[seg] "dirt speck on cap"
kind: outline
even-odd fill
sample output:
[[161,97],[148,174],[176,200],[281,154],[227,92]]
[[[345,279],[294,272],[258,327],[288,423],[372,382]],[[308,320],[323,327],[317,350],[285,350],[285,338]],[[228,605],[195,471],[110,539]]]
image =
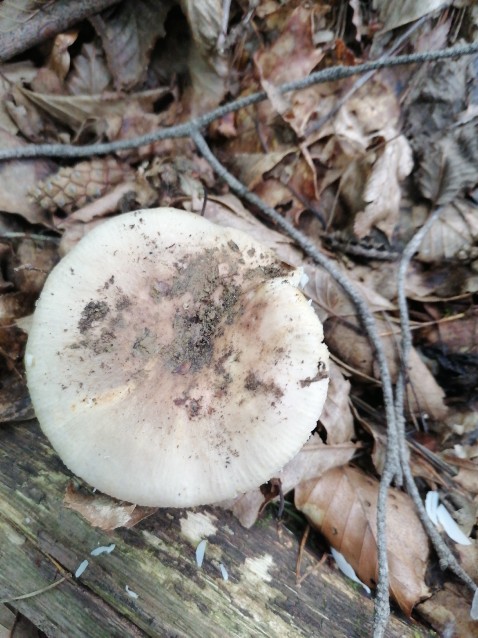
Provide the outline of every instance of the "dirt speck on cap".
[[278,385],[273,382],[266,383],[262,381],[257,377],[255,373],[251,371],[248,374],[245,379],[244,385],[245,389],[251,392],[268,393],[272,394],[275,398],[279,398],[283,396],[283,391]]
[[78,327],[81,334],[85,334],[95,323],[102,321],[109,312],[109,307],[107,303],[103,301],[93,301],[93,300],[86,304],[82,311],[80,319],[78,323]]

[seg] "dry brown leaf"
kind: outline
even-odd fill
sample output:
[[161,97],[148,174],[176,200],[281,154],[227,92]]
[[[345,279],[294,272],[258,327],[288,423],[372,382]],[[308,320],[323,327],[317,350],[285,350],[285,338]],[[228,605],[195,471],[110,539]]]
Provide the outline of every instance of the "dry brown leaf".
[[46,65],[48,69],[55,73],[59,80],[63,82],[70,68],[70,58],[69,47],[73,45],[78,36],[78,31],[70,31],[58,34],[54,38],[52,46]]
[[472,494],[478,495],[478,460],[472,461],[468,459],[460,458],[450,454],[444,454],[443,456],[444,460],[454,466],[458,469],[458,473],[453,477],[453,481],[464,489]]
[[236,153],[231,159],[231,165],[235,170],[235,174],[249,189],[253,189],[264,179],[264,174],[270,171],[286,157],[291,153],[295,153],[293,148],[280,151],[265,153]]
[[11,89],[10,93],[6,98],[4,104],[6,110],[18,129],[26,139],[32,142],[37,142],[44,141],[45,137],[45,118],[38,110],[23,94],[20,87],[14,85]]
[[[261,104],[258,109],[267,121],[272,110],[270,106],[286,120],[298,135],[302,135],[312,114],[317,110],[318,99],[314,99],[316,93],[313,89],[308,91],[309,99],[306,106],[300,97],[296,102],[291,95],[284,96],[277,93],[274,86],[284,82],[305,77],[314,69],[323,57],[323,51],[314,45],[310,9],[304,6],[298,6],[291,14],[288,20],[284,25],[277,40],[267,49],[259,50],[253,58],[264,90],[268,93],[270,104]],[[288,64],[283,64],[286,59]]]
[[188,59],[188,71],[191,79],[192,89],[192,96],[187,95],[183,106],[194,115],[198,115],[219,105],[225,94],[228,74],[228,64],[226,58],[218,50],[218,42],[222,29],[223,4],[221,0],[203,0],[199,2],[192,0],[179,0],[182,10],[188,22],[192,37]]
[[379,18],[383,25],[384,31],[389,31],[419,19],[419,18],[435,11],[444,5],[443,0],[422,0],[418,2],[415,0],[403,0],[397,3],[395,0],[373,0],[374,9],[379,12]]
[[430,624],[435,631],[441,636],[452,636],[458,638],[471,638],[477,635],[478,627],[478,622],[471,620],[470,615],[472,596],[465,588],[465,586],[454,583],[447,582],[441,590],[436,592],[426,601],[418,605],[416,610],[424,620]]
[[478,127],[478,119],[476,115],[472,120],[458,127],[454,127],[446,133],[440,132],[440,137],[429,144],[422,152],[424,156],[418,172],[417,179],[423,195],[432,201],[434,205],[445,205],[451,203],[462,189],[472,187],[477,184],[478,146],[476,139]]
[[279,258],[292,265],[298,266],[303,263],[303,256],[300,250],[295,247],[293,240],[283,234],[269,228],[263,224],[246,209],[238,198],[230,193],[226,195],[210,197],[206,206],[205,218],[220,225],[235,228],[249,234],[255,239],[276,252]]
[[381,154],[374,164],[363,193],[363,198],[366,203],[365,211],[357,213],[354,225],[354,233],[361,238],[369,234],[374,226],[383,231],[390,241],[399,218],[401,194],[400,182],[409,175],[413,167],[413,161],[411,147],[404,136],[394,137],[392,132]]
[[478,237],[478,207],[463,199],[457,199],[451,204],[447,205],[421,242],[417,257],[421,261],[427,263],[438,263],[444,260],[449,260],[454,258],[465,259],[478,256],[478,252],[474,246]]
[[[333,445],[325,445],[318,435],[314,434],[295,457],[274,477],[280,480],[281,488],[284,495],[300,483],[310,479],[319,477],[332,468],[343,465],[349,461],[361,446],[350,442]],[[257,488],[233,500],[221,503],[221,506],[227,509],[231,509],[242,525],[248,528],[254,524],[266,500],[261,490]]]
[[130,90],[140,85],[145,79],[153,47],[157,39],[165,36],[164,22],[173,3],[169,0],[125,0],[119,6],[115,6],[91,17],[90,21],[101,39],[106,55],[109,69],[113,75],[115,89],[120,90]]
[[69,93],[73,95],[98,95],[110,88],[112,81],[112,75],[107,67],[103,52],[95,42],[88,42],[83,44],[80,54],[74,58],[71,69],[66,80],[66,87]]
[[[361,326],[356,318],[351,318],[339,320],[332,318],[327,319],[324,323],[324,332],[325,340],[331,351],[355,371],[380,380],[380,371],[368,339],[364,334]],[[420,358],[416,350],[412,348],[410,352],[407,368],[408,374],[406,410],[416,414],[426,414],[435,421],[439,421],[447,416],[447,409],[444,403],[445,394],[429,370]],[[400,340],[400,333],[391,334],[391,325],[380,319],[376,319],[378,330],[381,335],[385,353],[393,382],[396,381],[400,364],[398,356],[398,347]]]
[[108,532],[121,527],[131,528],[139,522],[153,514],[158,508],[143,507],[119,501],[103,494],[93,495],[87,495],[75,490],[70,484],[65,492],[64,503],[66,507],[75,511],[88,521],[92,525]]
[[6,98],[9,94],[11,89],[10,83],[0,74],[0,129],[4,130],[13,135],[14,135],[18,132],[18,128],[14,121],[10,115],[8,110],[6,106]]
[[[361,580],[370,587],[375,587],[378,579],[376,536],[376,510],[379,482],[350,466],[330,470],[318,480],[310,480],[296,487],[295,496],[295,505],[324,536],[333,547],[343,554]],[[414,606],[430,594],[424,580],[428,557],[428,539],[414,510],[414,506],[407,494],[390,488],[387,504],[388,562],[391,595],[409,617]]]
[[410,352],[407,369],[408,373],[407,396],[407,408],[416,414],[423,414],[427,415],[437,422],[445,418],[448,412],[448,410],[444,402],[445,394],[443,390],[436,381],[434,377],[423,361],[420,357],[416,349],[412,348]]
[[343,443],[350,441],[354,434],[353,416],[349,404],[350,386],[350,382],[346,380],[339,367],[332,361],[330,361],[329,368],[329,385],[326,399],[323,410],[320,417],[321,422],[327,431],[327,443],[331,445]]
[[70,96],[41,94],[22,88],[21,92],[28,100],[60,122],[68,126],[74,131],[78,131],[89,118],[106,118],[123,114],[127,106],[136,103],[146,112],[151,112],[155,102],[170,91],[166,88],[160,88],[141,92],[126,96],[116,93],[96,95],[84,95]]
[[[44,159],[32,159],[30,160],[18,160],[4,161],[0,163],[0,209],[5,212],[20,215],[33,224],[48,225],[48,217],[39,205],[28,197],[29,190],[40,180],[45,178],[56,169],[56,165],[51,161]],[[18,137],[12,135],[6,131],[0,129],[0,145],[4,148],[12,148],[25,145]]]
[[40,293],[43,288],[44,283],[49,273],[59,260],[57,243],[45,241],[41,242],[26,238],[20,241],[16,250],[13,264],[15,269],[10,277],[15,286],[16,290],[36,296]]
[[478,354],[478,306],[475,305],[470,307],[465,316],[456,321],[442,322],[438,324],[439,342],[450,352],[470,353]]
[[387,142],[397,135],[400,116],[400,107],[396,95],[390,86],[378,75],[359,90],[342,106],[333,123],[335,133],[344,147],[344,151],[348,155],[355,155],[357,151],[362,152],[367,149],[372,141],[383,137]]
[[[306,265],[305,270],[309,280],[305,287],[304,291],[318,306],[318,314],[323,322],[330,317],[339,317],[352,318],[356,317],[356,309],[352,302],[339,285],[329,273],[315,266]],[[369,308],[372,312],[381,312],[394,310],[396,306],[376,292],[370,287],[358,281],[354,281],[354,285],[364,298],[368,304]]]

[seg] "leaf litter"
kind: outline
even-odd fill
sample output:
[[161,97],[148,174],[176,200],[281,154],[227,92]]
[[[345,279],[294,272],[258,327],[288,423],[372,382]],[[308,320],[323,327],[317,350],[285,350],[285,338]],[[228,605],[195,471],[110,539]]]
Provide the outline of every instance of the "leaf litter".
[[[471,569],[476,558],[476,524],[478,469],[476,422],[469,418],[477,408],[478,178],[476,61],[470,58],[381,71],[355,91],[355,79],[327,82],[283,95],[276,91],[277,84],[341,62],[351,65],[384,55],[401,27],[423,19],[422,25],[406,42],[406,52],[446,45],[478,28],[478,14],[466,5],[432,14],[443,3],[376,1],[373,13],[368,3],[349,2],[350,11],[341,23],[327,4],[261,3],[249,12],[232,6],[228,33],[221,32],[222,3],[214,0],[199,3],[145,0],[127,1],[51,38],[47,47],[27,51],[20,62],[8,60],[2,64],[0,132],[2,147],[44,142],[81,143],[130,139],[214,108],[224,101],[264,89],[270,99],[220,118],[208,130],[216,153],[251,190],[301,228],[354,281],[376,317],[394,380],[400,369],[395,273],[401,249],[437,203],[444,206],[443,214],[424,239],[412,263],[406,285],[415,342],[407,368],[407,431],[412,439],[425,441],[420,454],[411,446],[411,460],[423,497],[439,487],[441,498],[451,494],[460,504],[436,515],[443,527],[461,526],[473,545],[459,549],[460,560]],[[188,140],[163,140],[137,149],[81,161],[14,160],[0,164],[0,248],[0,422],[32,418],[21,362],[28,319],[46,276],[57,260],[104,217],[136,208],[173,204],[200,212],[205,187],[209,193],[204,216],[217,223],[240,228],[275,250],[283,261],[305,267],[309,280],[305,289],[324,325],[333,360],[329,396],[316,432],[296,458],[279,473],[268,497],[260,488],[227,504],[246,527],[254,524],[267,502],[295,490],[295,504],[372,590],[377,580],[375,519],[378,483],[370,468],[382,473],[386,437],[378,367],[353,305],[329,275],[308,260],[289,238],[261,221],[222,185]],[[457,584],[440,585],[425,577],[426,566],[435,562],[408,495],[395,488],[388,495],[391,596],[408,615],[414,610],[439,631],[444,628],[443,615],[458,629],[463,608],[470,623],[471,597]],[[133,525],[152,512],[134,505],[117,503],[103,496],[68,490],[64,503],[104,530]],[[7,26],[16,16],[0,9],[0,23]],[[454,475],[443,475],[440,460],[454,468]],[[25,6],[20,19],[27,20],[32,9]],[[433,588],[439,591],[423,603]]]

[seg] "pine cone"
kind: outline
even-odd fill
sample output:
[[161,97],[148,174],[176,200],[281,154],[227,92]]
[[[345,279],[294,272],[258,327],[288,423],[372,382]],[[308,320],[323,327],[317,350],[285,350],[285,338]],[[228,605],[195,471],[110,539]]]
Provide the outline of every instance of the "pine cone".
[[29,196],[44,209],[52,213],[59,209],[65,212],[69,213],[102,196],[117,184],[128,179],[134,174],[131,168],[113,158],[105,158],[81,162],[75,166],[62,168],[55,174],[50,176],[43,181],[39,181],[35,187],[30,190]]

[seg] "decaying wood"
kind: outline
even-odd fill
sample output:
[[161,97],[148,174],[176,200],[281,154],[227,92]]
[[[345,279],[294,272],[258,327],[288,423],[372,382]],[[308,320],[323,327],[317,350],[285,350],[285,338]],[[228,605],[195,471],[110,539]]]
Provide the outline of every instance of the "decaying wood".
[[[76,513],[63,506],[63,495],[71,477],[34,423],[0,427],[0,599],[7,599],[43,588],[66,575],[65,580],[56,587],[36,596],[10,603],[11,609],[18,609],[51,637],[90,638],[147,636],[200,638],[219,637],[268,637],[294,638],[324,636],[356,638],[371,636],[373,602],[329,565],[323,564],[298,586],[295,582],[295,565],[299,541],[286,529],[268,518],[247,531],[228,512],[215,508],[197,508],[193,510],[161,510],[132,529],[120,529],[110,535],[93,528]],[[387,634],[390,638],[421,635],[416,628],[397,618],[393,618]],[[196,565],[195,550],[199,540],[208,537],[205,560],[201,569]],[[97,546],[116,543],[113,553],[91,558],[90,553]],[[79,579],[73,576],[79,564],[87,557],[90,565]],[[308,570],[317,560],[305,552],[301,571]],[[219,567],[222,562],[230,579],[224,580]],[[126,586],[138,594],[137,600],[127,593]]]

